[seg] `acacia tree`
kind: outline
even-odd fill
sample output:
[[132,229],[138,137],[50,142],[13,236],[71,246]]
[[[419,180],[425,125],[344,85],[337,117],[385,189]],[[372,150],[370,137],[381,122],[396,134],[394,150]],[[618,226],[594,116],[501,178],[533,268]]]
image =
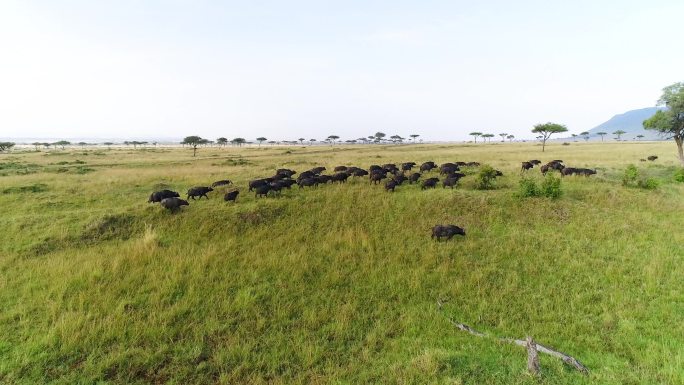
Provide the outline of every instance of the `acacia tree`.
[[643,122],[644,128],[656,131],[670,139],[674,139],[677,146],[678,157],[683,167],[684,165],[684,150],[683,146],[684,142],[684,82],[679,82],[664,88],[663,93],[658,102],[658,106],[665,106],[667,110],[659,110],[650,118]]
[[198,136],[187,136],[189,137],[185,137],[181,144],[191,146],[193,149],[193,157],[197,156],[196,155],[196,151],[198,146],[207,142],[207,140],[202,138]]
[[66,146],[71,144],[71,142],[64,140],[59,141],[54,143],[55,146],[59,146],[64,150]]
[[515,137],[515,136],[511,134],[512,135],[507,135],[507,139],[509,139],[509,142],[512,142]]
[[641,135],[637,135],[636,137],[638,141],[639,141],[646,136],[639,134]]
[[15,145],[15,143],[13,142],[0,142],[0,152],[5,152],[5,151],[9,152]]
[[604,140],[604,136],[607,135],[607,132],[598,132],[597,135],[599,135],[601,138],[602,143]]
[[228,139],[224,137],[220,137],[216,139],[216,143],[220,146],[218,147],[226,146],[228,142]]
[[505,142],[505,138],[506,138],[508,134],[506,133],[500,133],[499,135],[502,139],[503,140],[500,142]]
[[265,141],[267,141],[267,138],[265,137],[259,137],[255,139],[259,142],[259,146],[261,146],[261,144]]
[[103,144],[107,146],[109,151],[110,149],[111,151],[111,145],[115,144],[112,142],[104,142]]
[[80,148],[83,148],[88,144],[85,142],[79,142],[78,145],[82,147]]
[[591,134],[587,131],[583,131],[585,132],[581,132],[580,134],[586,142],[587,140],[588,142],[590,135]]
[[541,137],[542,145],[542,151],[545,152],[545,146],[546,142],[552,134],[565,132],[569,131],[565,125],[549,122],[535,125],[533,129],[532,128],[532,133],[537,133]]
[[472,132],[470,133],[469,134],[469,135],[474,137],[474,142],[477,143],[477,138],[483,134],[480,132]]
[[39,142],[35,142],[31,144],[35,147],[36,152],[37,151],[39,151],[39,147],[43,144]]
[[381,132],[376,132],[374,136],[375,140],[379,141],[383,140],[386,135],[385,133]]
[[303,138],[298,138],[299,141],[302,146],[303,144],[303,142],[307,139]]
[[622,135],[626,133],[625,131],[621,130],[617,130],[612,133],[612,134],[617,136],[616,139],[617,140],[619,141],[620,140]]
[[419,134],[410,134],[412,135],[408,135],[413,139],[414,144],[416,140],[416,138],[420,136]]
[[235,138],[230,142],[240,147],[247,142],[246,141],[244,138],[241,138],[237,137],[239,138]]
[[336,140],[338,140],[340,137],[336,135],[331,135],[327,137],[327,140],[331,142],[331,144],[334,144]]
[[490,142],[492,137],[493,137],[496,135],[489,133],[485,134],[482,134],[481,137],[485,140]]

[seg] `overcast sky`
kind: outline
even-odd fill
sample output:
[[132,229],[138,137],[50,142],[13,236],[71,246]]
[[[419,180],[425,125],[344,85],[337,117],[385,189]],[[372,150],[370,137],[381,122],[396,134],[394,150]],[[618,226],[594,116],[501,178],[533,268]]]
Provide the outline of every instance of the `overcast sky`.
[[117,1],[0,0],[0,137],[135,138],[201,136],[213,139],[220,136],[293,140],[300,137],[323,139],[332,133],[348,140],[382,131],[390,135],[420,134],[425,140],[461,140],[471,131],[513,134],[520,138],[531,137],[531,125],[552,120],[566,125],[576,134],[627,110],[654,105],[663,87],[684,79],[684,51],[681,44],[684,1],[481,1],[322,1],[203,1],[199,0]]

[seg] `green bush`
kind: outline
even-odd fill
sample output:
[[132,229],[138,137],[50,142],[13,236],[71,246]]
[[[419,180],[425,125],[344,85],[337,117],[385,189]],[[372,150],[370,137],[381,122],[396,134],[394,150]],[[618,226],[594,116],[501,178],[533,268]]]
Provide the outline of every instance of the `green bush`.
[[542,183],[540,188],[542,196],[550,198],[559,198],[562,194],[561,183],[561,179],[552,173],[547,173]]
[[528,178],[524,177],[519,180],[519,186],[518,197],[536,197],[541,195],[539,188],[533,178]]
[[651,190],[657,189],[659,187],[660,183],[657,179],[648,177],[650,178],[648,178],[642,179],[638,181],[638,187]]
[[623,185],[628,186],[632,186],[636,185],[639,176],[639,172],[636,166],[632,164],[625,169],[625,171],[623,177]]
[[680,168],[676,170],[673,175],[673,180],[677,182],[683,183],[684,181],[684,168]]
[[477,175],[477,189],[484,190],[489,190],[494,188],[494,181],[496,177],[496,170],[488,165],[483,165],[480,169],[479,173]]

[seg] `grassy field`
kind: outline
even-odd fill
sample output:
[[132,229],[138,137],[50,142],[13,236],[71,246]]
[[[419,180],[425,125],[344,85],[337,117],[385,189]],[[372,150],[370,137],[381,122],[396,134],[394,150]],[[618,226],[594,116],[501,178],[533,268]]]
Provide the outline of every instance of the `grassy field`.
[[[573,143],[569,146],[550,145],[545,153],[535,144],[270,147],[200,149],[195,159],[187,149],[79,149],[0,154],[0,384],[124,384],[369,384],[684,384],[684,197],[684,184],[671,179],[676,167],[674,143]],[[301,171],[319,165],[368,165],[410,161],[480,161],[505,172],[493,191],[475,190],[475,175],[467,176],[459,188],[422,191],[417,185],[400,186],[393,195],[363,179],[314,189],[285,191],[280,198],[257,199],[245,189],[248,179],[269,176],[280,166]],[[570,166],[598,168],[598,176],[564,178],[561,199],[517,197],[520,161],[562,159]],[[526,374],[526,352],[520,347],[476,337],[453,328],[451,318],[493,335],[520,338],[529,335],[582,361],[592,371],[585,377],[551,356],[541,357],[543,375],[539,380]],[[224,203],[218,191],[174,215],[146,202],[151,191],[167,187],[184,193],[189,187],[227,178],[236,182],[243,192],[236,204]],[[662,184],[655,191],[621,185],[622,173],[630,162]],[[441,243],[430,239],[430,228],[439,222],[464,226],[468,236]],[[638,162],[652,153],[661,157],[655,162]],[[529,174],[542,180],[537,168]]]

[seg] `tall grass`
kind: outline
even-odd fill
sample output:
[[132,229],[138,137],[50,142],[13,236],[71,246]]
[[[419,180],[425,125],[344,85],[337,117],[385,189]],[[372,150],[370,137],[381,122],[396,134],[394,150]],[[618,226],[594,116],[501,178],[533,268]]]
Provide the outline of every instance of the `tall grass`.
[[[292,147],[201,149],[195,159],[188,150],[132,151],[60,151],[58,159],[93,171],[60,173],[51,152],[31,152],[0,155],[0,163],[31,165],[32,173],[8,173],[0,178],[0,309],[0,383],[220,383],[227,384],[396,383],[532,384],[540,381],[525,374],[525,353],[519,348],[477,338],[454,329],[444,315],[496,335],[515,337],[529,336],[579,358],[592,372],[585,378],[554,359],[542,356],[543,384],[684,384],[684,303],[681,229],[684,187],[673,180],[676,158],[639,165],[642,172],[663,182],[656,191],[621,186],[625,166],[653,153],[667,159],[671,143],[549,145],[543,160],[564,159],[570,166],[599,168],[596,177],[563,177],[560,199],[518,197],[519,163],[542,154],[531,144]],[[313,189],[285,191],[280,198],[257,199],[244,188],[250,178],[270,175],[278,166],[303,170],[318,165],[367,165],[407,161],[480,161],[504,172],[493,190],[477,190],[473,169],[458,188],[421,191],[419,185],[400,186],[392,195],[362,179]],[[229,177],[243,190],[236,204],[222,202],[220,191],[174,215],[146,202],[151,190],[168,187],[180,191]],[[452,223],[466,228],[468,236],[443,243],[430,240],[430,228],[437,223]],[[443,312],[437,311],[436,300],[445,301]],[[542,180],[536,168],[529,176]]]

